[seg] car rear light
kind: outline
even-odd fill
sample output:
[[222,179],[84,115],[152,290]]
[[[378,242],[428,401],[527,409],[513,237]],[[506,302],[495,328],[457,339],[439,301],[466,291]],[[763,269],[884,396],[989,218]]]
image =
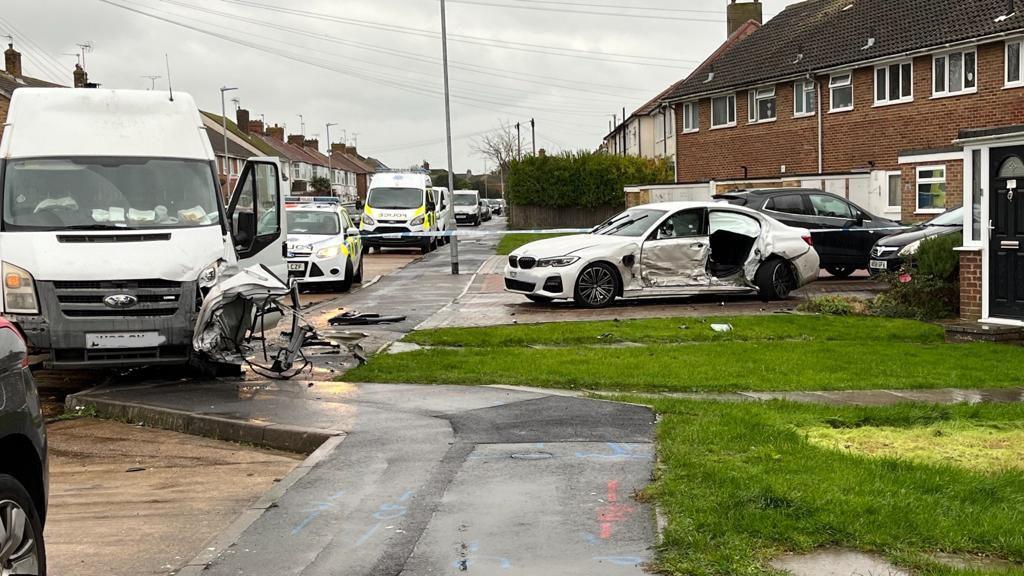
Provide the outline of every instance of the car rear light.
[[813,241],[813,239],[811,235],[805,235],[807,236],[802,236],[802,238],[808,246],[812,247],[814,246]]
[[25,356],[22,361],[22,367],[26,368],[29,366],[28,349],[28,344],[21,332],[8,320],[0,315],[0,330],[7,330],[14,334],[19,341],[24,345],[26,352]]

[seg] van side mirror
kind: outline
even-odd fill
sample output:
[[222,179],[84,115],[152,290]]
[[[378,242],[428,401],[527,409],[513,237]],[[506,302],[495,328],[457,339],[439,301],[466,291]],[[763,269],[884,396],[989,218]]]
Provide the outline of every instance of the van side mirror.
[[235,213],[235,229],[234,238],[236,246],[246,249],[251,245],[256,236],[257,226],[256,214],[253,212],[244,211]]

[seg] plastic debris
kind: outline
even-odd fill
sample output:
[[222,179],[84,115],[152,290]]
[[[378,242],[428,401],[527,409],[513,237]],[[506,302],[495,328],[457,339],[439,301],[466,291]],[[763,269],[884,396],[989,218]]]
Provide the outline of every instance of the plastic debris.
[[723,333],[729,332],[733,330],[733,326],[730,324],[711,324],[710,326],[712,330],[716,332]]

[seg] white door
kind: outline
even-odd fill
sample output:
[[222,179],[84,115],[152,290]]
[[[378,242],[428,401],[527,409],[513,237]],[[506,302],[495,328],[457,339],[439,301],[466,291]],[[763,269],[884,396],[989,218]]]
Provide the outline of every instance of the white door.
[[246,162],[231,198],[227,213],[231,228],[231,233],[240,265],[246,267],[263,264],[281,279],[287,279],[286,249],[287,226],[284,214],[284,189],[280,164],[276,158],[253,158]]

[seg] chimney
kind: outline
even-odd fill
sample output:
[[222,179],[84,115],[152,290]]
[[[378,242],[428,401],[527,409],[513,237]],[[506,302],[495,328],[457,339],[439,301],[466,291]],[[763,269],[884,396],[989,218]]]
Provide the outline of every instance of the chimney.
[[319,151],[319,143],[317,139],[307,139],[304,141],[304,145],[306,148],[310,148],[316,151]]
[[728,35],[730,36],[748,21],[753,20],[759,24],[763,24],[763,6],[759,0],[747,1],[730,0],[730,4],[727,7],[727,19]]
[[350,146],[348,147],[347,148],[347,153],[358,158],[359,156],[357,152],[356,146]]
[[236,111],[236,123],[240,130],[245,131],[249,131],[250,123],[250,114],[248,110],[243,108],[238,108]]
[[331,143],[331,153],[339,153],[344,154],[347,152],[347,148],[345,144],[341,143]]
[[74,80],[74,88],[85,88],[90,87],[88,80],[88,75],[85,71],[80,64],[76,64],[73,74]]
[[260,120],[250,120],[248,124],[247,131],[254,134],[264,134],[264,123]]
[[287,139],[288,143],[299,147],[303,147],[305,139],[303,135],[289,135]]
[[274,138],[278,140],[284,141],[285,137],[284,128],[279,126],[275,124],[273,127],[266,127],[266,135],[270,137]]
[[5,58],[5,64],[7,73],[14,77],[22,77],[22,72],[21,53],[17,51],[13,48],[13,43],[10,43],[8,49],[4,52]]

